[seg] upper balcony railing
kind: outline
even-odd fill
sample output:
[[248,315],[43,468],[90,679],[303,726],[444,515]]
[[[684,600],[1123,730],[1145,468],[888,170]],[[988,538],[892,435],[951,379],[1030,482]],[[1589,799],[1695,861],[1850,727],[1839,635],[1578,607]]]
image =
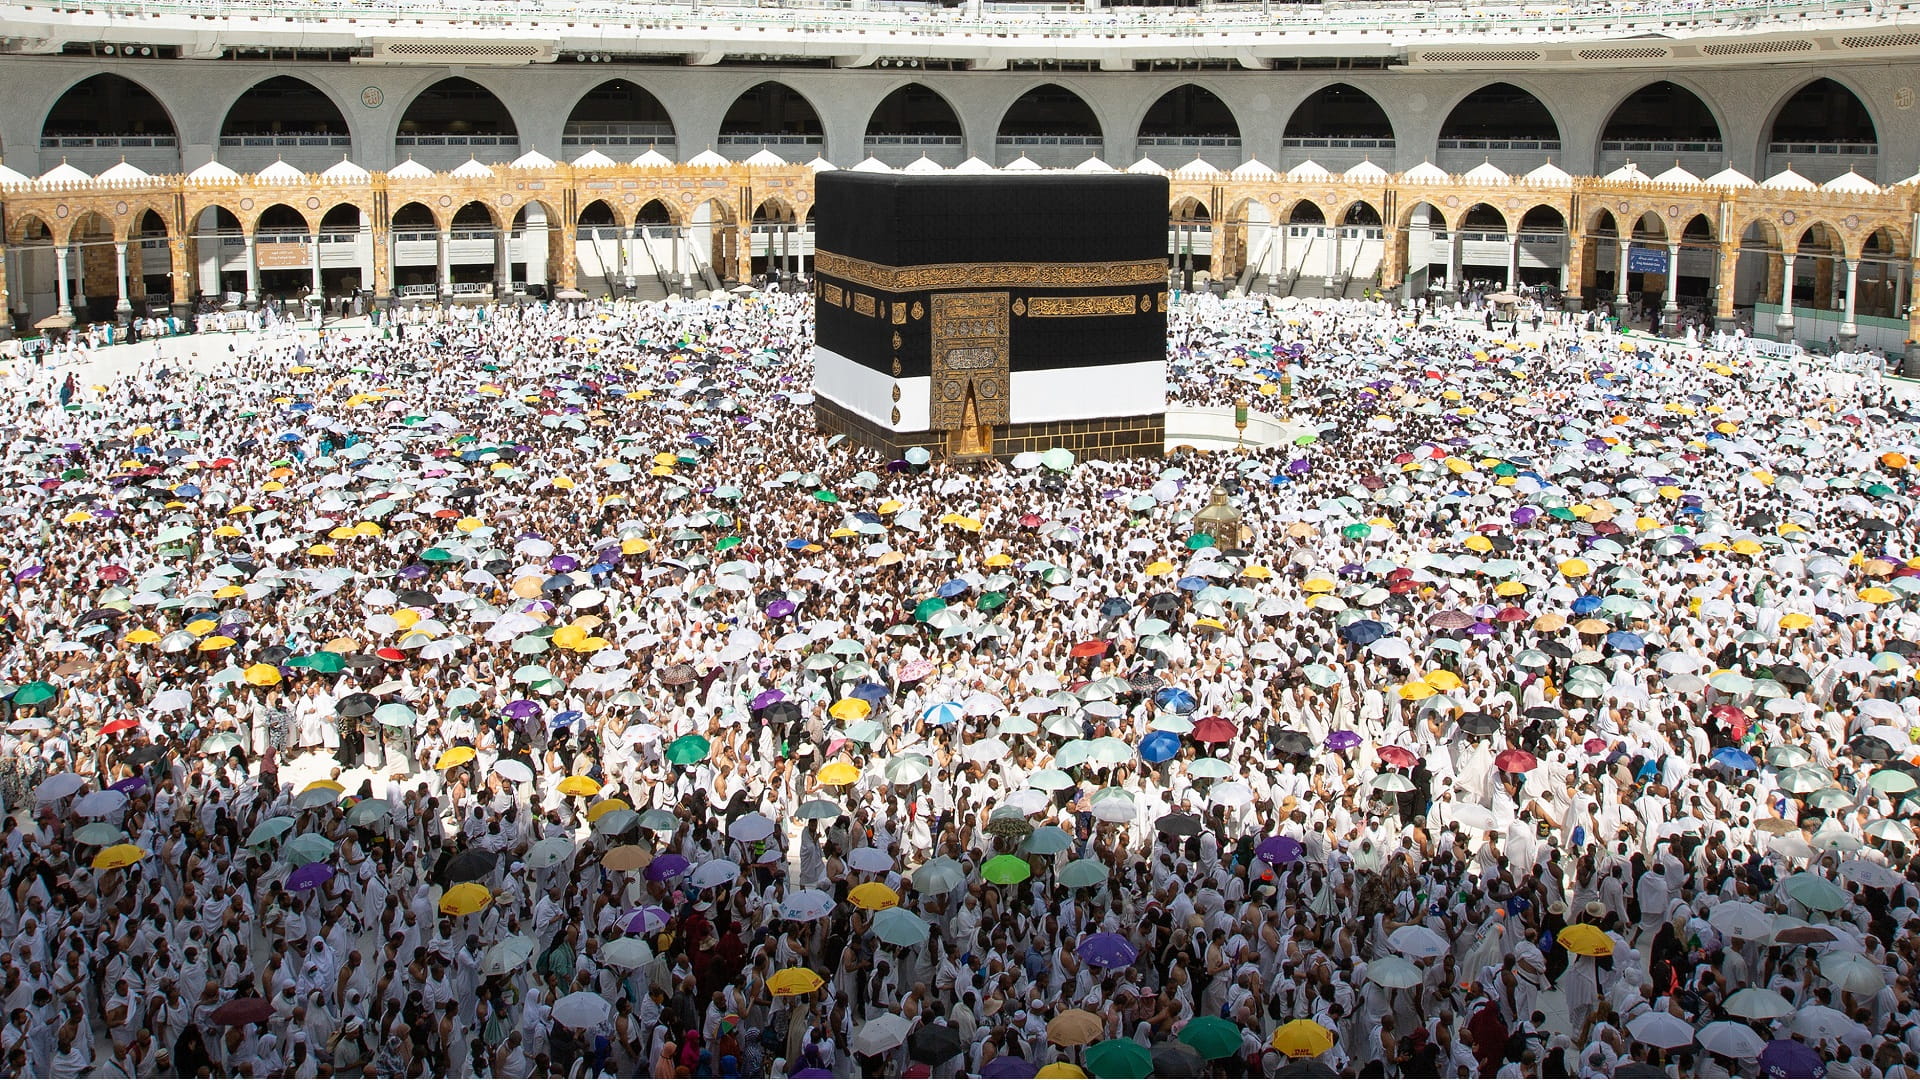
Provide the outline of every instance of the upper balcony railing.
[[852,0],[700,0],[696,3],[631,6],[569,0],[365,0],[14,0],[0,0],[0,14],[29,21],[40,11],[113,21],[133,17],[298,21],[353,20],[359,26],[382,22],[524,29],[615,26],[641,31],[778,30],[787,33],[884,32],[923,36],[1115,38],[1205,37],[1350,31],[1433,39],[1524,34],[1624,37],[1648,31],[1727,30],[1762,31],[1775,24],[1825,18],[1856,18],[1909,11],[1909,0],[1574,0],[1570,3],[1454,3],[1441,0],[1325,5],[1222,0],[1204,13],[1196,8],[1086,9],[1079,5],[1021,5],[986,3],[980,12],[931,4],[884,2],[883,8],[856,7]]

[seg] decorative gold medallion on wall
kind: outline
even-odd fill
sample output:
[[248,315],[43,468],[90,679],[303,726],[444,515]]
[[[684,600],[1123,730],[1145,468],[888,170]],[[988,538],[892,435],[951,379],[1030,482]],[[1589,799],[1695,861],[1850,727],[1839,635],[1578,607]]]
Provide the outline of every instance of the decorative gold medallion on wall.
[[1013,313],[1017,316],[1025,316],[1027,312],[1027,307],[1025,299],[1016,299],[1012,305]]
[[1153,309],[1153,304],[1151,295],[1141,295],[1139,302],[1139,310],[1143,313],[1150,313]]
[[921,320],[924,316],[924,308],[920,302],[916,301],[912,303],[910,315],[913,320]]
[[896,384],[891,389],[891,399],[896,403],[900,401],[902,396],[900,385]]
[[907,304],[900,302],[891,303],[890,311],[891,321],[894,325],[904,325],[907,321]]
[[901,422],[901,414],[900,409],[896,406],[891,411],[891,423],[896,426]]
[[1159,312],[1166,312],[1168,309],[1168,293],[1162,290],[1157,297],[1157,307]]
[[899,377],[902,372],[902,365],[899,357],[893,357],[891,364],[891,372],[894,377]]
[[902,345],[902,337],[898,332],[894,332],[891,338],[891,342],[893,350],[899,350]]

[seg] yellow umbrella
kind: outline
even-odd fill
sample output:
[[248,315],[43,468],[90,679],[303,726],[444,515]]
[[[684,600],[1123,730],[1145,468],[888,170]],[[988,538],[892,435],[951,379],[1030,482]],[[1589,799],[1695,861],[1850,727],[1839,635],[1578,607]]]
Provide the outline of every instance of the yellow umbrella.
[[1468,537],[1462,545],[1469,550],[1479,552],[1487,552],[1492,550],[1493,546],[1492,541],[1484,535],[1476,534]]
[[1733,542],[1732,549],[1735,553],[1747,556],[1760,555],[1764,549],[1760,543],[1751,539],[1741,539]]
[[851,763],[843,761],[837,761],[828,764],[820,769],[817,775],[818,783],[827,786],[836,786],[850,784],[858,780],[861,774],[860,769]]
[[1325,1027],[1310,1019],[1295,1019],[1282,1026],[1275,1031],[1271,1044],[1274,1048],[1292,1058],[1305,1058],[1316,1057],[1332,1049],[1335,1041],[1332,1033]]
[[1047,1037],[1049,1042],[1056,1045],[1071,1046],[1085,1045],[1099,1039],[1105,1030],[1105,1022],[1097,1015],[1085,1009],[1070,1009],[1064,1011],[1047,1024]]
[[551,638],[552,645],[558,648],[573,650],[588,638],[588,633],[586,629],[572,625],[558,627]]
[[161,640],[161,636],[156,631],[145,628],[137,628],[125,636],[124,643],[133,645],[154,644]]
[[1559,564],[1558,569],[1561,574],[1569,578],[1581,578],[1591,573],[1592,567],[1586,560],[1576,558],[1563,561]]
[[95,519],[92,515],[83,511],[74,511],[64,516],[61,520],[63,524],[75,524],[89,522]]
[[329,557],[335,555],[336,551],[331,545],[325,544],[316,544],[311,546],[307,550],[307,554],[318,557]]
[[1566,927],[1559,933],[1557,940],[1563,947],[1576,954],[1591,957],[1610,956],[1614,950],[1612,939],[1598,927],[1591,924],[1581,923]]
[[558,790],[565,795],[580,797],[590,797],[599,793],[602,785],[590,777],[582,775],[573,775],[565,778],[557,786]]
[[475,914],[490,906],[494,898],[487,888],[477,883],[469,882],[455,885],[444,893],[439,906],[444,915],[465,916]]
[[824,979],[817,973],[807,968],[791,967],[776,971],[769,979],[767,985],[770,992],[775,996],[794,996],[806,994],[819,990],[824,984]]
[[473,760],[475,756],[475,750],[469,746],[454,746],[442,753],[434,765],[435,769],[444,771],[467,763]]
[[1519,581],[1505,581],[1497,585],[1494,591],[1496,595],[1503,597],[1512,597],[1524,595],[1527,591],[1527,587]]
[[187,631],[197,637],[203,637],[217,628],[218,623],[210,619],[197,619],[189,622],[185,627]]
[[1003,553],[996,553],[987,557],[984,565],[989,568],[1001,568],[1013,565],[1013,560],[1010,555]]
[[1195,620],[1193,625],[1197,628],[1218,631],[1223,631],[1226,629],[1223,623],[1216,618],[1208,617],[1203,617]]
[[872,705],[864,699],[854,698],[842,698],[830,707],[829,714],[836,719],[849,722],[865,719],[872,711]]
[[1442,669],[1438,669],[1424,674],[1421,680],[1438,691],[1449,692],[1460,688],[1463,684],[1462,679],[1453,672]]
[[898,906],[900,897],[891,887],[878,882],[868,882],[855,887],[848,893],[848,901],[858,907],[873,911],[884,910]]
[[1303,583],[1302,589],[1309,593],[1331,593],[1335,587],[1334,581],[1324,578],[1312,578]]
[[1864,601],[1875,604],[1884,604],[1896,600],[1896,595],[1886,588],[1875,586],[1860,590],[1857,594],[1858,598]]
[[1162,576],[1172,573],[1174,567],[1171,562],[1164,560],[1157,560],[1150,563],[1142,570],[1148,576]]
[[1089,1076],[1083,1069],[1076,1065],[1066,1062],[1057,1062],[1041,1067],[1034,1075],[1039,1080],[1084,1080]]
[[1780,629],[1793,630],[1805,629],[1812,626],[1814,622],[1813,618],[1806,614],[1798,612],[1791,612],[1782,616],[1779,622]]
[[1398,693],[1403,700],[1414,701],[1424,700],[1433,696],[1438,692],[1435,687],[1424,681],[1417,680],[1406,683],[1399,688]]
[[1255,580],[1264,580],[1272,577],[1272,571],[1267,567],[1260,565],[1251,565],[1244,569],[1241,576]]
[[345,786],[336,781],[322,778],[312,781],[302,789],[302,793],[315,790],[326,790],[334,794],[344,794]]
[[134,844],[121,844],[106,848],[96,855],[91,864],[94,869],[101,870],[125,868],[141,861],[150,853]]
[[618,811],[632,809],[631,805],[624,800],[617,798],[608,798],[589,806],[584,815],[590,823],[595,822],[608,814]]
[[245,595],[245,589],[237,585],[228,585],[214,591],[213,596],[217,599],[229,599]]
[[243,680],[250,685],[261,687],[269,687],[278,684],[282,679],[281,673],[277,667],[271,664],[259,663],[247,667],[243,673]]
[[198,650],[202,652],[209,652],[218,651],[230,647],[236,643],[235,639],[220,634],[203,639],[198,645]]

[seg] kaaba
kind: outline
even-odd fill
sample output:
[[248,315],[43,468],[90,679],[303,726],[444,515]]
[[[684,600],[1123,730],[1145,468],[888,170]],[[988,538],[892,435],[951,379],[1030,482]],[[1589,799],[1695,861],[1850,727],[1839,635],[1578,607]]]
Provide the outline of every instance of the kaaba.
[[919,175],[830,171],[816,179],[816,297],[815,412],[818,429],[897,457],[914,445],[951,458],[1000,456],[1064,447],[1085,458],[1159,455],[1165,439],[1168,182],[1156,176],[1054,174]]

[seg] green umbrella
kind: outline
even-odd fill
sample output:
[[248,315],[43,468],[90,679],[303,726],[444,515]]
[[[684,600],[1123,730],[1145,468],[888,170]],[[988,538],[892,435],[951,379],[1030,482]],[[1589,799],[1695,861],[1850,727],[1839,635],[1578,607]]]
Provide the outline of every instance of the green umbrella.
[[738,546],[742,543],[742,538],[736,535],[721,538],[714,544],[715,552],[723,552]]
[[1239,1053],[1242,1045],[1242,1033],[1236,1025],[1220,1017],[1202,1015],[1188,1022],[1182,1029],[1178,1039],[1197,1050],[1205,1059],[1216,1060],[1231,1057]]
[[575,849],[574,843],[566,837],[556,836],[541,840],[530,848],[526,862],[532,868],[538,870],[556,865],[572,856]]
[[1294,441],[1294,445],[1304,447],[1312,444],[1317,441],[1318,436],[1313,434],[1306,434],[1297,437]]
[[245,846],[257,846],[284,835],[294,827],[295,823],[293,818],[286,816],[276,816],[263,821],[252,830],[248,836]]
[[1055,447],[1044,452],[1041,456],[1041,464],[1054,471],[1063,472],[1072,468],[1076,460],[1075,455],[1069,450],[1059,447]]
[[883,942],[900,947],[913,947],[923,943],[929,938],[929,927],[923,919],[907,909],[896,907],[880,911],[874,918],[872,924],[872,933]]
[[350,827],[362,827],[378,823],[389,812],[390,806],[388,800],[377,798],[368,798],[357,803],[346,813],[345,822]]
[[1793,899],[1813,910],[1825,912],[1839,911],[1848,905],[1851,899],[1847,892],[1827,879],[1808,871],[1801,871],[1787,877],[1782,886],[1783,891]]
[[699,735],[687,735],[677,739],[667,747],[665,756],[669,762],[680,765],[690,765],[704,760],[710,751],[711,745],[709,740]]
[[915,621],[924,623],[935,614],[946,609],[949,605],[945,599],[937,597],[933,597],[921,601],[915,606],[913,614]]
[[286,842],[281,849],[281,857],[290,864],[296,866],[302,866],[311,863],[324,861],[332,855],[335,849],[335,843],[326,837],[317,833],[304,833]]
[[679,820],[672,812],[657,808],[650,808],[640,815],[639,823],[642,828],[658,833],[670,833],[676,831],[680,824]]
[[305,668],[316,672],[330,674],[337,673],[345,669],[345,656],[339,653],[321,650],[303,657],[296,657],[287,661],[287,666]]
[[1107,867],[1096,859],[1085,858],[1070,861],[1062,867],[1056,876],[1061,885],[1070,888],[1079,888],[1096,886],[1106,881],[1109,875]]
[[[1046,856],[1064,852],[1072,846],[1072,837],[1058,826],[1044,825],[1035,829],[1021,844],[1022,850],[1029,854]],[[1064,870],[1061,883],[1065,883]]]
[[1115,1038],[1091,1045],[1085,1052],[1086,1068],[1092,1076],[1104,1078],[1146,1078],[1153,1074],[1153,1065],[1150,1051],[1131,1039]]
[[840,501],[839,497],[833,492],[825,489],[814,492],[813,497],[815,500],[823,503],[836,504]]
[[117,826],[106,822],[92,822],[76,831],[74,838],[77,842],[91,846],[106,847],[120,842],[125,836],[124,831]]
[[1370,525],[1363,523],[1354,523],[1344,527],[1341,532],[1344,538],[1351,540],[1358,540],[1368,538],[1373,531]]
[[1197,551],[1215,546],[1215,537],[1205,533],[1198,533],[1189,537],[1184,544],[1189,551]]
[[982,594],[976,602],[976,608],[982,611],[991,612],[1004,607],[1008,600],[1007,594],[1000,592],[994,591]]
[[1031,867],[1024,859],[1011,855],[1002,854],[994,857],[982,865],[980,872],[982,878],[989,882],[1002,885],[1011,885],[1024,881],[1030,877],[1032,872]]
[[451,553],[444,548],[434,547],[426,550],[420,555],[421,561],[433,563],[450,561],[453,557]]
[[57,696],[57,688],[44,681],[34,681],[21,686],[12,696],[13,704],[20,706],[31,706],[46,702]]

